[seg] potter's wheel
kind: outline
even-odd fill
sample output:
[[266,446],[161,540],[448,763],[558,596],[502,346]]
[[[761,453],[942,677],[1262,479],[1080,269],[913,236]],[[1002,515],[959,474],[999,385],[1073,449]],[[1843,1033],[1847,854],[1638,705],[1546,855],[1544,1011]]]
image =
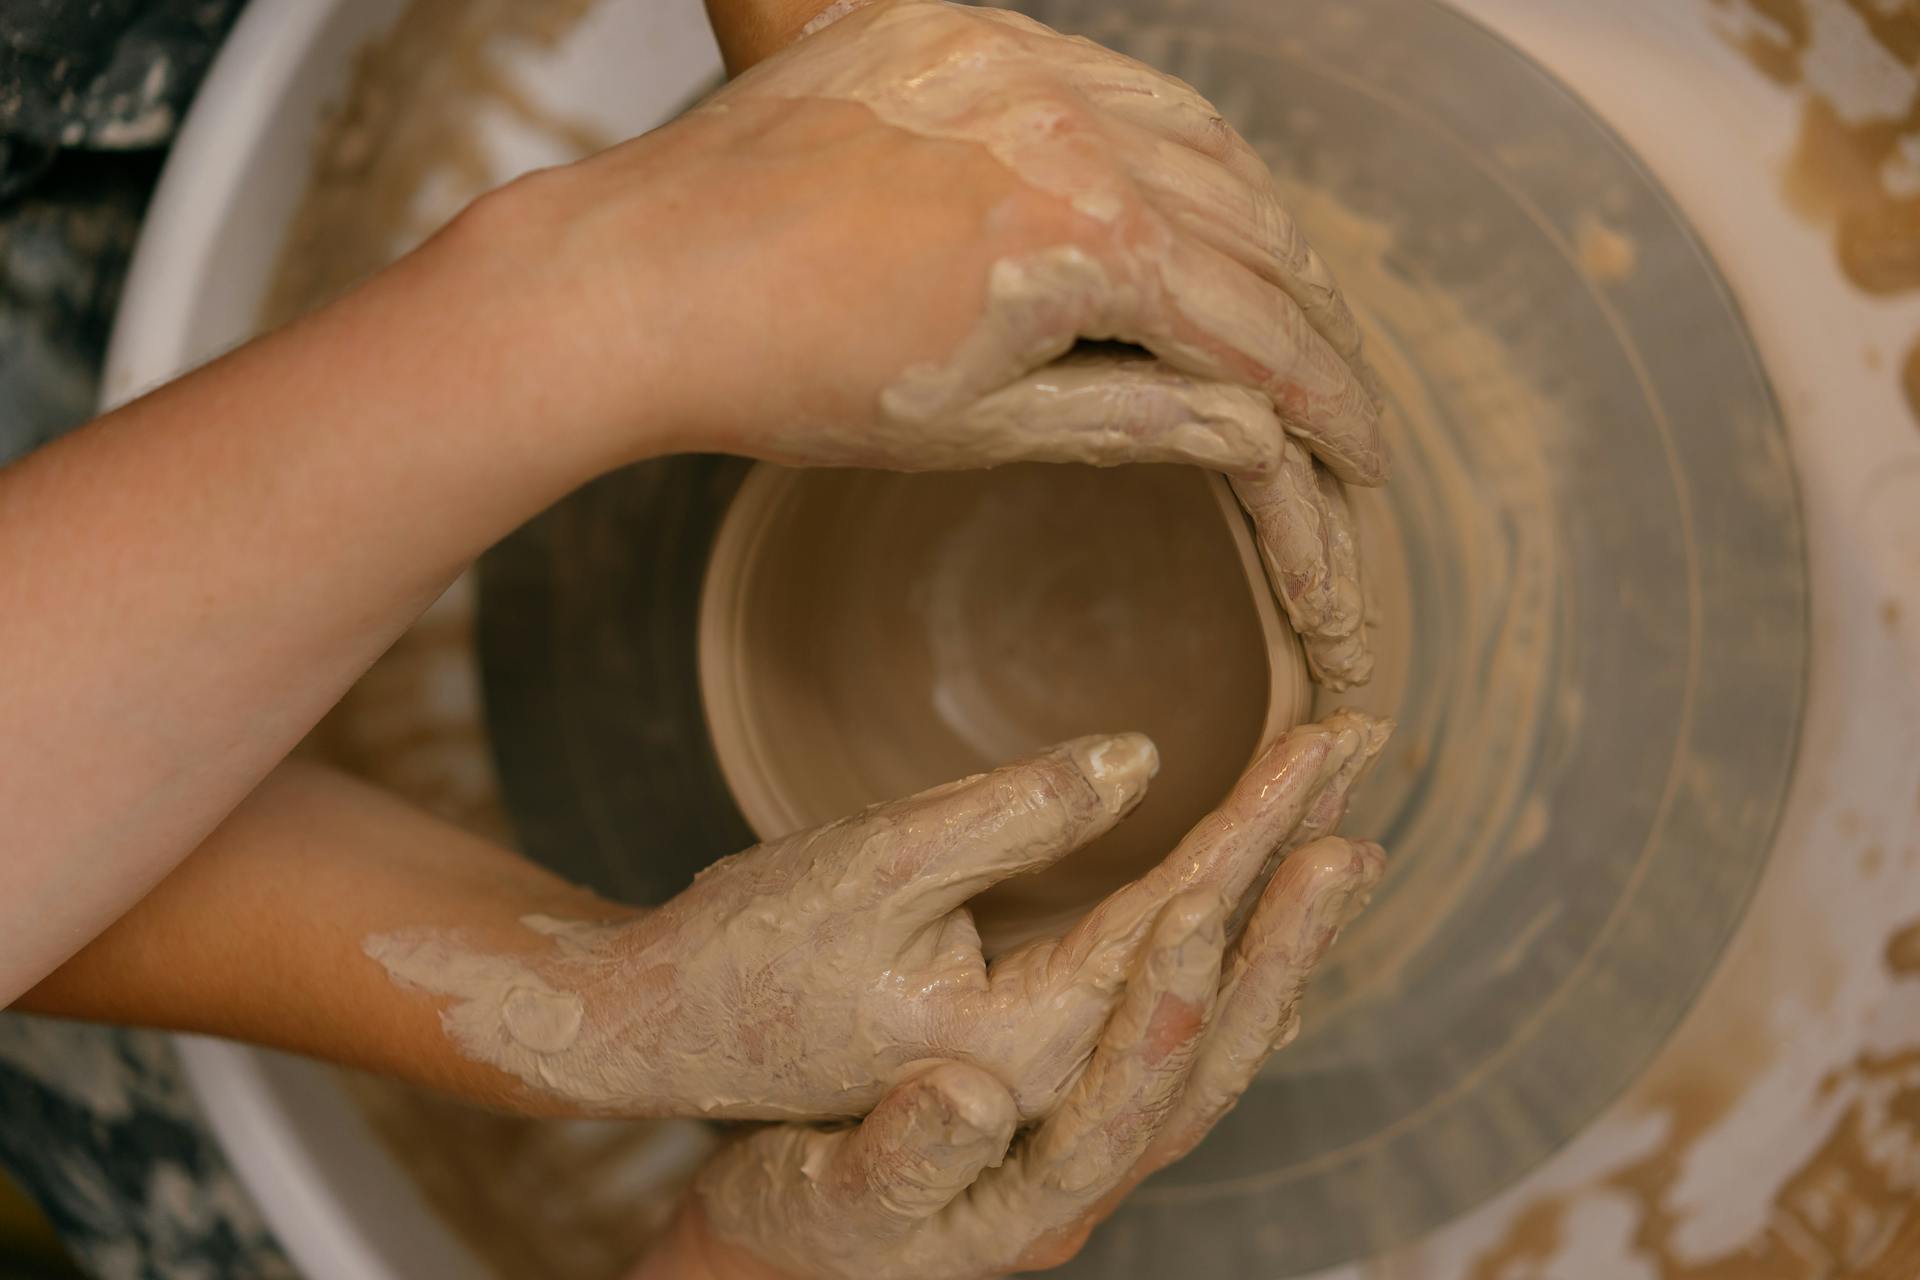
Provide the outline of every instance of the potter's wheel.
[[[1400,470],[1371,525],[1388,657],[1377,685],[1346,700],[1395,712],[1404,726],[1347,829],[1386,840],[1397,865],[1374,910],[1344,941],[1317,988],[1306,1034],[1199,1153],[1144,1188],[1076,1265],[1084,1275],[1291,1274],[1378,1251],[1480,1203],[1561,1146],[1644,1069],[1710,973],[1763,870],[1796,742],[1806,679],[1807,597],[1799,512],[1777,409],[1719,276],[1647,173],[1582,105],[1511,48],[1448,9],[1393,0],[1212,4],[1126,4],[1036,3],[1031,12],[1176,72],[1208,93],[1301,192],[1301,219],[1363,312],[1395,396]],[[591,486],[491,553],[481,566],[480,645],[489,726],[510,813],[529,850],[566,874],[637,902],[671,895],[711,858],[752,841],[715,761],[700,701],[693,634],[706,556],[746,467],[730,460],[682,459],[636,468]]]

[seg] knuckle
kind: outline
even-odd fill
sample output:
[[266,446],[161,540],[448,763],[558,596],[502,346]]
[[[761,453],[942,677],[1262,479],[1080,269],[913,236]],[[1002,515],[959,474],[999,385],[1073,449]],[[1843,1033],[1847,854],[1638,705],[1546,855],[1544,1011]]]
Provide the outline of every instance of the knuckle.
[[1077,761],[1066,751],[1056,751],[1031,763],[1020,783],[1023,807],[1036,818],[1035,833],[1051,839],[1067,837],[1085,827],[1102,809],[1099,794]]

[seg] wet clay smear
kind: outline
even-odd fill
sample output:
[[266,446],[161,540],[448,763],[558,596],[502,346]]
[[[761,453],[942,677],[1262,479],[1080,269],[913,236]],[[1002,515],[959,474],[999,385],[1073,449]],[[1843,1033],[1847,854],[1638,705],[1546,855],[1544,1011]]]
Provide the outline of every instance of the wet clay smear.
[[[1893,297],[1920,289],[1920,7],[1909,0],[1713,0],[1716,7],[1739,21],[1727,37],[1767,77],[1802,94],[1800,135],[1782,174],[1782,190],[1790,208],[1831,232],[1837,263],[1850,282],[1872,296]],[[1916,337],[1901,366],[1902,387],[1916,422],[1920,424],[1920,337]]]

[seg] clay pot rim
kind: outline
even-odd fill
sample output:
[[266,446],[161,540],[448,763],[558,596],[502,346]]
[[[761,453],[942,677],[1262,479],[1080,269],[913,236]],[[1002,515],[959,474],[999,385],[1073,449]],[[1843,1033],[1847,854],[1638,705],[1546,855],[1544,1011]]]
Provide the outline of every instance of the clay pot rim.
[[[697,673],[708,730],[723,779],[745,819],[760,839],[772,839],[813,824],[817,820],[787,789],[767,743],[754,729],[743,692],[749,683],[743,646],[738,643],[746,605],[760,568],[757,550],[797,484],[798,469],[756,462],[737,489],[718,528],[703,579],[696,626]],[[1254,751],[1309,716],[1314,696],[1300,642],[1270,589],[1251,527],[1226,477],[1213,472],[1207,485],[1231,538],[1258,622],[1268,659],[1267,711]]]

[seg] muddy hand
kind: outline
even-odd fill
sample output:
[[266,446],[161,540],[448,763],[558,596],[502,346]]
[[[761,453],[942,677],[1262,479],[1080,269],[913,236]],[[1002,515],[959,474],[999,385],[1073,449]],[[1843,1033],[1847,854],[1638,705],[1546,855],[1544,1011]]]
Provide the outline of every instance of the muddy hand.
[[1149,874],[1112,894],[1063,936],[1036,941],[987,962],[967,902],[995,882],[1052,864],[1111,829],[1142,798],[1158,758],[1141,735],[1080,739],[1032,758],[755,848],[717,863],[661,909],[635,921],[605,927],[530,917],[526,926],[553,939],[549,950],[515,958],[484,955],[432,932],[379,935],[365,946],[396,980],[451,999],[441,1020],[466,1054],[505,1071],[557,1109],[769,1119],[864,1116],[891,1087],[932,1059],[960,1060],[988,1071],[1011,1092],[1023,1119],[1051,1109],[1086,1064],[1153,921],[1179,894],[1197,890],[1223,901],[1237,920],[1286,850],[1324,834],[1338,820],[1354,782],[1385,740],[1385,723],[1344,711],[1320,725],[1298,726],[1266,749],[1225,802]]
[[[916,0],[861,6],[759,63],[675,123],[587,160],[516,183],[520,235],[566,251],[530,288],[562,298],[584,360],[570,387],[594,407],[606,463],[633,460],[636,420],[658,425],[671,447],[739,453],[794,464],[939,471],[1022,461],[1191,463],[1238,477],[1288,609],[1329,683],[1355,682],[1364,674],[1366,635],[1351,616],[1358,593],[1342,509],[1295,475],[1299,460],[1347,483],[1381,484],[1389,467],[1376,390],[1354,318],[1329,271],[1282,203],[1267,165],[1196,90],[1143,64],[1006,11]],[[759,15],[735,50],[740,63],[780,42],[806,5],[783,17]]]
[[1358,539],[1345,485],[1295,441],[1285,442],[1279,467],[1269,474],[1232,476],[1232,487],[1253,524],[1265,574],[1303,645],[1310,673],[1316,682],[1336,691],[1367,682],[1372,673],[1373,657],[1366,629],[1367,615]]
[[[1093,1229],[1146,1174],[1187,1153],[1238,1099],[1268,1056],[1294,1036],[1300,992],[1338,930],[1363,907],[1382,871],[1378,847],[1329,838],[1292,852],[1269,884],[1220,976],[1227,939],[1224,902],[1206,890],[1187,891],[1160,908],[1086,1070],[1052,1113],[1016,1139],[1014,1102],[991,1076],[957,1063],[934,1066],[898,1085],[858,1128],[833,1132],[786,1124],[748,1136],[716,1157],[703,1172],[678,1222],[640,1275],[694,1274],[736,1280],[887,1278],[966,1280],[1058,1265],[1075,1255]],[[675,1268],[684,1259],[698,1259],[692,1271]]]

